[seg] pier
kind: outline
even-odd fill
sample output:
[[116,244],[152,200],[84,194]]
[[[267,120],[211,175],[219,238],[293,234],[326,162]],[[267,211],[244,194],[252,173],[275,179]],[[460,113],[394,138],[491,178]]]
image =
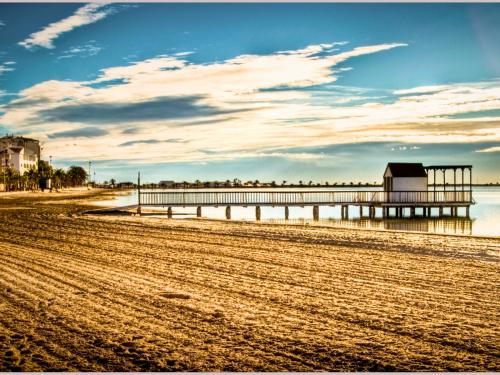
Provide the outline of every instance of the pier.
[[[173,207],[196,207],[197,218],[202,216],[202,207],[225,207],[227,220],[231,218],[231,206],[254,207],[256,220],[260,220],[262,206],[284,207],[284,218],[289,219],[289,207],[294,206],[304,207],[311,206],[314,220],[320,220],[320,206],[341,206],[341,219],[347,219],[349,215],[349,206],[359,207],[359,217],[375,218],[377,210],[381,210],[382,218],[430,217],[437,213],[440,218],[447,214],[452,217],[457,217],[461,207],[465,217],[469,217],[470,206],[475,204],[472,195],[472,165],[436,165],[424,167],[421,163],[388,163],[384,176],[384,190],[353,191],[313,190],[308,188],[288,189],[257,190],[252,188],[233,190],[223,189],[219,190],[169,191],[141,191],[140,173],[138,177],[138,199],[137,212],[141,214],[141,207],[167,207],[168,218],[173,216]],[[453,183],[450,187],[446,182],[446,173],[449,169],[453,171]],[[436,171],[442,171],[442,182],[438,184]],[[461,172],[461,183],[457,183],[457,170]],[[469,183],[465,182],[465,171],[468,171]],[[429,181],[429,171],[433,171],[433,180]]]
[[408,212],[410,218],[417,215],[428,217],[437,212],[441,218],[447,211],[450,216],[458,216],[460,207],[465,210],[465,216],[469,217],[469,206],[474,204],[471,191],[402,191],[395,192],[377,191],[306,191],[302,190],[286,191],[256,191],[252,189],[235,191],[145,191],[138,191],[138,211],[142,207],[168,207],[168,216],[172,216],[172,208],[177,207],[196,207],[197,216],[202,217],[202,207],[217,207],[221,206],[226,208],[226,218],[231,219],[231,206],[256,207],[256,219],[260,220],[262,206],[284,206],[284,218],[288,218],[288,207],[295,206],[304,207],[308,206],[312,207],[314,219],[319,219],[320,213],[319,206],[341,206],[341,218],[348,218],[349,206],[359,207],[360,217],[374,218],[377,209],[382,210],[382,217],[392,217],[401,218]]

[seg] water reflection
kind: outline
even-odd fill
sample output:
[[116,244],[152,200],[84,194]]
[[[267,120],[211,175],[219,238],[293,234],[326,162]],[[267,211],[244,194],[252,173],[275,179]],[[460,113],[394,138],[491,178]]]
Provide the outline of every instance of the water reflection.
[[347,228],[356,228],[382,230],[395,230],[421,232],[444,234],[471,235],[473,220],[465,217],[458,217],[456,218],[423,218],[383,219],[379,218],[371,219],[364,218],[360,219],[321,219],[317,221],[306,219],[293,219],[289,220],[279,219],[270,219],[264,221],[266,222],[280,224],[320,225]]

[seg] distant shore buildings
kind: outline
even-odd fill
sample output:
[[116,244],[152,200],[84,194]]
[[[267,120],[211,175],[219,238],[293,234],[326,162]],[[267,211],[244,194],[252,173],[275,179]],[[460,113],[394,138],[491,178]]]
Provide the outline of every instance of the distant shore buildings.
[[0,171],[10,168],[17,171],[22,175],[26,171],[38,168],[38,162],[40,159],[40,154],[41,150],[39,141],[34,139],[17,136],[5,136],[0,138]]

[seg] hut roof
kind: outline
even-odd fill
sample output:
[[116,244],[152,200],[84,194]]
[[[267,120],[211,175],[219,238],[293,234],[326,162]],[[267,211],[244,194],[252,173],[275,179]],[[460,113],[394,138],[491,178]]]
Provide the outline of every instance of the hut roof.
[[387,168],[385,169],[389,169],[393,177],[427,177],[426,171],[421,163],[388,163]]

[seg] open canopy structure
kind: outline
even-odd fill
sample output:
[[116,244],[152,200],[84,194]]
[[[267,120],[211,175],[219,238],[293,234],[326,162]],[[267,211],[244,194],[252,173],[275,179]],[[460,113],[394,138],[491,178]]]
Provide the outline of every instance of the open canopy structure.
[[[446,172],[453,169],[453,191],[461,190],[463,191],[467,190],[472,192],[472,165],[433,165],[429,166],[423,166],[426,171],[429,180],[431,170],[433,173],[433,182],[432,184],[434,192],[438,184],[436,180],[436,175],[437,171],[441,171],[443,176],[442,181],[439,185],[442,184],[445,191],[446,189]],[[457,183],[457,170],[461,170],[461,183]],[[465,172],[467,170],[469,175],[468,182],[469,183],[465,182]],[[459,189],[456,188],[459,187]]]

